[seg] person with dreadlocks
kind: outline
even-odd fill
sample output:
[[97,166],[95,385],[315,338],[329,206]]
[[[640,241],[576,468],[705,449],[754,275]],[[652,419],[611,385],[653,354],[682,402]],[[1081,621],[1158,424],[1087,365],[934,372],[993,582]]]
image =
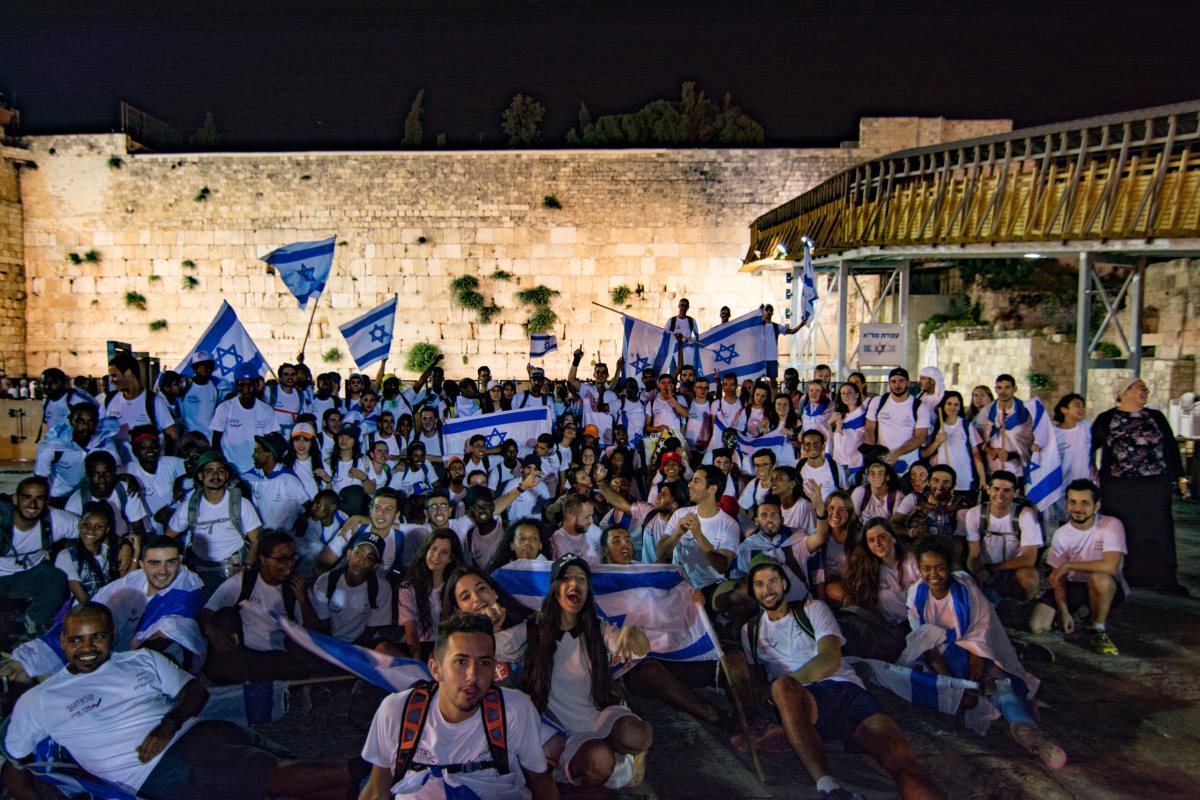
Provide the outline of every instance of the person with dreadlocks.
[[543,742],[547,757],[555,765],[554,780],[590,787],[602,785],[613,788],[640,783],[644,770],[644,757],[653,741],[653,729],[624,705],[609,666],[647,655],[651,646],[644,633],[635,626],[613,627],[600,621],[591,589],[591,570],[585,559],[570,553],[557,559],[552,566],[549,590],[538,612],[527,622],[522,686],[542,715],[560,729]]

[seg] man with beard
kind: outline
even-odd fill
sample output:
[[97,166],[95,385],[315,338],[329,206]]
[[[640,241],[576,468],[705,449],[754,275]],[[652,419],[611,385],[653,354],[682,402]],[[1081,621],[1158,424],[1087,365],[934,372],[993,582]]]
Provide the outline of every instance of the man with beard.
[[[823,742],[838,739],[847,747],[866,752],[891,775],[901,796],[907,800],[946,797],[924,771],[896,723],[885,714],[851,667],[842,662],[841,648],[845,641],[832,612],[824,603],[813,598],[802,604],[789,603],[790,580],[779,563],[762,554],[755,557],[747,578],[761,612],[743,627],[741,638],[745,661],[730,658],[735,687],[749,688],[748,666],[765,668],[770,686],[770,697],[780,717],[789,744],[810,775],[822,799],[850,800],[854,796],[832,777],[823,749]],[[745,708],[754,708],[746,696]]]
[[522,409],[527,407],[544,406],[553,406],[553,400],[549,393],[544,370],[539,367],[528,366],[529,381],[530,385],[529,389],[519,394],[514,398],[513,409]]
[[373,768],[360,800],[387,800],[391,798],[480,797],[492,800],[558,800],[559,790],[549,773],[541,742],[539,715],[527,696],[517,690],[492,688],[496,662],[492,621],[480,615],[459,613],[440,625],[429,667],[436,682],[388,696],[376,712],[361,755]]
[[[261,747],[254,733],[228,722],[194,719],[206,705],[209,692],[195,679],[160,654],[146,648],[113,654],[114,631],[112,612],[101,604],[90,602],[73,608],[64,619],[60,640],[67,666],[20,697],[3,741],[5,754],[14,760],[28,757],[47,736],[69,751],[83,769],[110,784],[146,800],[173,800],[179,797],[220,797],[232,800],[258,800],[266,795],[331,800],[344,797],[350,780],[346,764],[283,763]],[[11,796],[24,800],[40,797],[32,774],[11,761],[4,764],[4,783]]]
[[80,404],[94,404],[93,399],[80,389],[71,386],[65,373],[60,369],[51,367],[42,372],[41,383],[44,397],[42,427],[42,431],[50,431],[60,424],[67,421],[73,406]]
[[961,517],[970,506],[969,502],[954,493],[957,475],[954,469],[948,465],[935,465],[930,470],[927,491],[907,518],[906,523],[910,535],[914,540],[926,534],[953,536],[959,527]]
[[673,563],[682,567],[685,575],[694,588],[704,593],[706,602],[710,601],[713,593],[729,567],[740,539],[740,531],[735,520],[717,505],[717,500],[724,488],[726,477],[716,466],[702,465],[688,484],[689,498],[693,505],[678,509],[668,522],[665,535],[658,544],[656,554],[658,563]]
[[252,490],[254,503],[260,514],[264,530],[293,533],[306,504],[311,500],[301,481],[291,468],[284,466],[283,461],[288,448],[286,441],[280,433],[272,433],[265,436],[256,436],[253,457],[255,469],[243,475]]
[[78,536],[78,518],[73,514],[48,507],[48,481],[40,476],[29,476],[18,483],[11,501],[0,501],[0,598],[30,601],[23,621],[25,630],[24,639],[31,639],[41,635],[54,623],[55,614],[68,596],[67,576],[55,567],[49,553],[55,542]]
[[298,373],[295,364],[285,363],[279,366],[277,384],[268,388],[265,401],[275,414],[278,429],[286,438],[290,438],[290,433],[300,414],[308,410],[308,402],[304,394],[297,386]]
[[[519,481],[516,485],[520,492],[507,509],[507,519],[516,520],[529,518],[540,519],[543,511],[552,498],[541,470],[541,459],[535,454],[530,454],[520,461],[521,469]],[[506,483],[502,491],[506,493],[511,490],[514,485],[511,481]]]

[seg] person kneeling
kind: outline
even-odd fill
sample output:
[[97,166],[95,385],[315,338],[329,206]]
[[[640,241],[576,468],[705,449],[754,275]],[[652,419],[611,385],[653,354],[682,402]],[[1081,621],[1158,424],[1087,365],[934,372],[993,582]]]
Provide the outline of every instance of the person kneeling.
[[[842,662],[841,647],[844,641],[832,611],[816,598],[795,606],[786,600],[790,582],[779,562],[761,554],[753,559],[747,578],[751,590],[763,612],[742,628],[742,646],[750,665],[765,667],[770,684],[770,695],[780,717],[790,745],[814,781],[822,798],[852,798],[831,775],[823,750],[823,742],[839,738],[847,748],[866,752],[892,776],[902,797],[907,799],[947,797],[924,771],[896,723],[885,714],[852,669]],[[735,685],[747,686],[746,663],[737,658]]]

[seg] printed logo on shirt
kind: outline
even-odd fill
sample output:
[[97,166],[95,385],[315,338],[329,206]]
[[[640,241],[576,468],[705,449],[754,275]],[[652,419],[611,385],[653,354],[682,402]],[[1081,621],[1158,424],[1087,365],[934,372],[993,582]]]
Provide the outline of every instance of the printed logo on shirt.
[[100,705],[102,698],[97,698],[94,694],[90,693],[69,704],[66,709],[72,718],[80,718],[95,709]]

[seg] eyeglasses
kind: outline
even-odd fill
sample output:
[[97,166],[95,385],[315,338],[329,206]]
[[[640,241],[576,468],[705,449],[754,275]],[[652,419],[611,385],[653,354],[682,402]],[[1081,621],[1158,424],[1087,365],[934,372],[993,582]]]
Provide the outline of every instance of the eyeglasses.
[[447,503],[433,503],[426,506],[427,510],[448,510],[451,506]]

